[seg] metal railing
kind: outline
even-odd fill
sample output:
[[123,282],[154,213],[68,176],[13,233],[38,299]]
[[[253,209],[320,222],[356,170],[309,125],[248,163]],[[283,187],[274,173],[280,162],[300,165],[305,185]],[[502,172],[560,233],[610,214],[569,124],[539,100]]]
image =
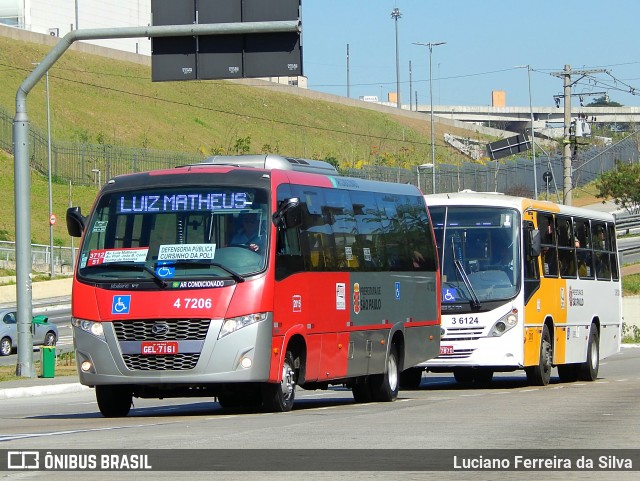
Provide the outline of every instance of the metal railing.
[[[31,248],[32,258],[32,270],[38,272],[50,272],[50,264],[51,256],[53,256],[54,274],[70,274],[73,270],[73,265],[77,255],[78,249],[77,247],[72,248],[63,246],[54,246],[52,251],[49,245],[36,244],[32,244]],[[0,267],[11,269],[15,269],[16,255],[15,242],[11,241],[0,241]]]

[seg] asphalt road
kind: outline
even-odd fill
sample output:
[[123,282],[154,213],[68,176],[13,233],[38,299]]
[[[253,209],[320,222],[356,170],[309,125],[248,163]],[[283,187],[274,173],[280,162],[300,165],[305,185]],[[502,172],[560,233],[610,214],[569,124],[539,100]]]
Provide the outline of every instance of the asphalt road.
[[[637,448],[640,417],[637,402],[640,392],[640,348],[624,348],[622,352],[602,361],[598,380],[594,382],[560,383],[555,374],[548,387],[529,387],[522,373],[498,374],[490,387],[477,389],[462,388],[448,375],[426,374],[419,390],[402,392],[395,403],[355,404],[350,391],[342,389],[323,391],[299,391],[293,412],[281,414],[244,412],[224,410],[211,399],[134,400],[135,407],[127,418],[107,419],[99,415],[92,390],[67,394],[0,400],[0,449],[139,449],[148,448],[188,450],[222,448],[237,451],[249,448],[306,449],[372,449],[439,448],[455,450],[468,449],[610,449]],[[423,477],[423,473],[411,475],[411,479],[573,479],[574,473],[509,473],[474,475],[470,473],[440,473],[433,477]],[[292,458],[290,465],[265,467],[274,470],[259,479],[301,479],[288,472],[305,469]],[[636,479],[637,473],[583,472],[578,479]],[[346,473],[314,473],[308,479],[347,479]],[[356,473],[351,479],[391,479],[381,473]],[[258,479],[227,473],[214,479]],[[65,477],[47,479],[87,479],[67,473]],[[144,479],[158,478],[160,472]]]

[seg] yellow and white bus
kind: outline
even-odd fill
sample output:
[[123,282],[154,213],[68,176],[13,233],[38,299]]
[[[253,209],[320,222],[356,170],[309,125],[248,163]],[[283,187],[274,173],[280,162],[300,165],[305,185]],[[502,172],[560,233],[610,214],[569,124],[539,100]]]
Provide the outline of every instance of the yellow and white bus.
[[452,372],[458,382],[479,384],[491,381],[494,373],[524,369],[531,385],[548,385],[554,365],[561,381],[596,380],[600,360],[619,351],[622,321],[620,271],[616,245],[615,220],[612,214],[500,194],[464,192],[426,196],[436,236],[442,277],[441,355],[403,374],[403,387],[418,385],[424,368],[433,372]]

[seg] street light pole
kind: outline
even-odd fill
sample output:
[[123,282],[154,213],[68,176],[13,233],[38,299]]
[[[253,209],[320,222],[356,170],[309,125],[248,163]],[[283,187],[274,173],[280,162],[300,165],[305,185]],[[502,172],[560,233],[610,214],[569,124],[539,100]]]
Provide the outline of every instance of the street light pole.
[[50,116],[49,89],[49,80],[48,69],[46,75],[46,101],[47,111],[48,149],[48,183],[49,219],[50,249],[50,278],[53,278],[55,274],[54,269],[53,236],[53,226],[54,222],[53,217],[52,186],[52,176],[51,153],[51,139]]
[[397,85],[396,90],[396,94],[397,108],[400,109],[401,107],[400,84],[400,78],[399,55],[398,28],[398,19],[402,17],[399,8],[394,8],[391,13],[391,17],[395,20],[395,35],[396,57],[396,81]]
[[431,147],[432,153],[433,175],[433,188],[435,194],[435,143],[434,120],[433,99],[432,76],[432,55],[433,47],[446,44],[446,42],[430,42],[426,43],[418,42],[413,42],[414,45],[424,46],[428,47],[429,51],[429,77],[430,99],[430,112],[431,134]]
[[[53,278],[55,274],[54,270],[53,235],[53,214],[52,191],[52,177],[51,154],[51,139],[50,116],[49,87],[49,80],[48,69],[45,74],[46,112],[47,110],[47,133],[48,165],[48,192],[49,214],[49,250],[50,278]],[[40,62],[32,64],[37,66]]]

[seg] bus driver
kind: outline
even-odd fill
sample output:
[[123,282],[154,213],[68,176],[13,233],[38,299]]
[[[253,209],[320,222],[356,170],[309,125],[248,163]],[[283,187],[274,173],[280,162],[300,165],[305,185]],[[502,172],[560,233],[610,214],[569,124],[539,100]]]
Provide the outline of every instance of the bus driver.
[[259,232],[259,225],[258,216],[254,214],[242,213],[240,216],[240,222],[241,226],[238,232],[234,234],[229,245],[240,245],[248,247],[252,251],[257,252],[262,248],[263,240]]

